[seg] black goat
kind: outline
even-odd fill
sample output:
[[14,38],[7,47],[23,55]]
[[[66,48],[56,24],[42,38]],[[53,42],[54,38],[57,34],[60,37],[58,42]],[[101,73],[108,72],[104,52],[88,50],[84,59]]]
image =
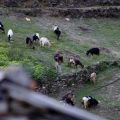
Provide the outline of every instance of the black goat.
[[0,30],[1,30],[5,33],[4,27],[1,21],[0,24]]
[[36,48],[34,47],[32,39],[29,37],[27,37],[26,39],[26,43],[30,48],[31,46],[33,50],[34,49]]
[[35,41],[39,40],[38,33],[34,34],[36,35],[33,35],[32,39],[34,40],[32,41]]
[[88,101],[88,106],[89,108],[94,107],[96,107],[98,105],[98,101],[94,98],[90,96],[89,95],[90,99]]
[[86,53],[87,57],[89,54],[94,55],[98,55],[99,57],[100,53],[100,49],[98,48],[93,48],[89,49]]
[[54,32],[56,35],[57,37],[57,39],[58,41],[61,34],[61,32],[58,27],[58,26],[55,25],[54,28]]

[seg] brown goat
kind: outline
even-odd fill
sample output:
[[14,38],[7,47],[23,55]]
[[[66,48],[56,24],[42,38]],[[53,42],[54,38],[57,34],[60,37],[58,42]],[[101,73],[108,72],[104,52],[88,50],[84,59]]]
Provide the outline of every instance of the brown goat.
[[80,62],[80,60],[72,57],[70,58],[69,59],[68,65],[71,66],[72,64],[75,65],[76,69],[78,65],[80,65],[82,69],[83,67],[84,69],[84,65]]

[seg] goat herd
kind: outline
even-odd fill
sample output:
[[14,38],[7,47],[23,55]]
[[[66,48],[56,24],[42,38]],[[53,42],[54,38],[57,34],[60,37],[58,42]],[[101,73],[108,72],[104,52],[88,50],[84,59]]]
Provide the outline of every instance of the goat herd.
[[[35,33],[32,37],[26,37],[25,41],[27,46],[28,46],[33,49],[35,49],[34,42],[38,41],[41,46],[45,46],[46,45],[50,47],[51,45],[51,44],[48,38],[44,37],[41,37],[40,39],[39,33]],[[82,98],[82,103],[85,109],[86,108],[87,108],[95,106],[98,104],[98,101],[94,98],[90,96],[86,96]],[[57,73],[61,73],[61,63],[63,63],[63,57],[60,51],[57,51],[54,56],[55,64],[56,69]],[[78,64],[79,66],[80,64],[81,68],[84,68],[84,66],[80,61],[79,59],[72,56],[69,59],[68,64],[69,66],[74,65],[77,69]],[[74,105],[74,95],[71,93],[67,93],[66,95],[62,97],[62,101],[63,101],[71,105]],[[100,49],[98,48],[93,48],[89,49],[86,53],[87,57],[90,53],[92,55],[96,54],[94,55],[99,55],[100,53]],[[57,40],[59,40],[61,33],[61,32],[58,26],[56,24],[53,28],[53,30],[57,37]],[[11,41],[13,36],[13,32],[12,29],[9,29],[7,35],[9,43]],[[96,80],[96,74],[94,71],[92,74],[91,72],[90,78],[93,82],[94,84]],[[4,25],[3,25],[1,21],[0,24],[0,29],[4,34],[5,32]]]

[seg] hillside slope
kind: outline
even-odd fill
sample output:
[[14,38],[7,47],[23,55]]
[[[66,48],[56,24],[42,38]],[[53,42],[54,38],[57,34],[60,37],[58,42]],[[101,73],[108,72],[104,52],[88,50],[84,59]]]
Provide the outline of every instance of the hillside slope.
[[91,83],[83,85],[85,86],[80,86],[79,88],[75,90],[76,92],[77,105],[82,108],[81,103],[80,105],[80,100],[81,100],[83,96],[89,95],[93,96],[98,100],[100,101],[99,106],[94,109],[87,110],[89,111],[104,117],[110,120],[119,120],[120,114],[120,102],[119,104],[120,98],[119,92],[120,88],[119,84],[120,82],[120,72],[119,68],[113,67],[108,70],[108,69],[103,72],[100,73],[97,77],[97,81],[96,85],[90,84]]
[[[64,58],[64,62],[62,65],[62,73],[70,73],[79,71],[82,68],[76,68],[78,69],[67,67],[68,57],[72,55],[78,57],[82,63],[86,66],[97,63],[98,61],[102,61],[117,60],[120,58],[120,19],[104,19],[106,18],[98,19],[93,18],[91,19],[84,18],[76,19],[70,19],[70,21],[66,21],[65,18],[57,17],[31,17],[31,22],[27,22],[25,19],[26,16],[16,13],[11,16],[0,16],[1,20],[5,26],[6,33],[9,28],[13,29],[14,33],[13,41],[9,43],[7,40],[7,36],[0,32],[0,69],[4,68],[10,64],[23,64],[30,72],[32,76],[35,80],[44,82],[44,80],[54,80],[56,76],[55,72],[53,56],[55,52],[59,49],[63,54]],[[101,89],[92,93],[90,91],[94,90],[92,84],[87,84],[75,90],[77,102],[78,107],[80,105],[79,103],[82,96],[91,94],[97,98],[101,101],[100,108],[91,111],[106,117],[112,120],[119,120],[119,114],[119,98],[120,100],[119,93],[119,86],[116,81],[116,84]],[[25,38],[32,35],[37,32],[40,33],[40,37],[45,36],[49,39],[52,44],[51,48],[45,47],[41,47],[37,42],[35,46],[35,50],[28,48],[25,43]],[[100,85],[104,85],[112,81],[117,77],[119,77],[120,72],[119,68],[111,68],[99,74],[97,80],[96,88],[100,86]],[[101,56],[86,57],[86,51],[92,47],[99,47],[101,50]],[[52,25],[58,24],[62,31],[62,35],[59,42],[57,41],[55,36],[52,30]],[[112,101],[107,102],[111,98]],[[105,113],[108,114],[110,115],[105,115]],[[115,96],[111,95],[115,94]]]
[[[85,66],[89,65],[102,60],[110,60],[110,59],[114,60],[119,58],[120,56],[119,49],[120,51],[119,44],[119,29],[120,31],[119,25],[120,23],[118,19],[113,19],[115,20],[109,19],[71,19],[69,23],[67,20],[66,22],[64,18],[52,18],[48,17],[48,18],[44,17],[32,18],[32,22],[30,23],[26,21],[24,17],[14,16],[10,16],[8,17],[1,17],[6,29],[6,31],[10,28],[12,28],[14,32],[14,41],[10,43],[7,42],[7,40],[6,35],[0,33],[1,35],[0,42],[1,50],[1,58],[2,58],[0,66],[5,66],[9,64],[10,63],[21,63],[28,64],[28,66],[36,79],[40,79],[40,76],[43,75],[44,71],[44,67],[47,67],[53,70],[52,72],[54,72],[54,63],[53,56],[56,50],[61,50],[64,56],[65,60],[64,64],[62,65],[62,69],[63,73],[72,72],[76,71],[76,69],[67,67],[67,63],[68,57],[72,55],[77,56]],[[25,44],[25,40],[26,36],[28,36],[32,35],[37,32],[40,33],[40,36],[45,36],[49,38],[52,44],[51,48],[46,48],[48,47],[42,48],[40,47],[38,43],[35,50],[29,49]],[[99,56],[87,57],[86,55],[86,51],[92,47],[100,47],[101,51],[101,55],[98,57]],[[60,27],[62,31],[62,35],[60,41],[56,41],[56,37],[52,31],[52,25],[57,23]],[[88,29],[87,31],[81,31],[80,26],[84,27]],[[79,67],[78,70],[80,69]]]

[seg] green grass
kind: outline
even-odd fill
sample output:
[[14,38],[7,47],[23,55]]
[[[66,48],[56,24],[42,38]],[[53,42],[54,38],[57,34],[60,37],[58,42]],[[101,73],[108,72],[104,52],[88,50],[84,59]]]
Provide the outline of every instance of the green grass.
[[[112,59],[113,60],[118,59],[110,55],[102,53],[100,56],[87,57],[85,53],[91,46],[91,44],[87,43],[82,43],[77,41],[73,41],[69,39],[69,38],[64,31],[63,31],[60,42],[56,40],[56,36],[54,34],[51,30],[45,30],[41,28],[40,28],[34,23],[34,19],[31,24],[23,19],[19,19],[8,17],[1,17],[2,20],[5,26],[6,31],[6,33],[9,28],[12,28],[14,32],[14,41],[10,43],[7,42],[7,38],[5,34],[0,33],[0,56],[1,60],[0,65],[1,67],[6,66],[12,63],[20,63],[25,64],[31,67],[30,69],[32,73],[37,68],[34,66],[42,66],[38,69],[49,67],[49,68],[54,70],[54,63],[53,56],[56,50],[60,49],[64,54],[66,50],[67,51],[69,51],[80,56],[81,61],[85,66],[90,65],[99,61]],[[92,19],[89,19],[85,20],[85,24],[88,24],[93,29],[94,29],[91,33],[87,33],[92,37],[97,39],[101,46],[107,47],[111,47],[115,49],[115,50],[119,50],[119,46],[116,46],[116,43],[112,40],[118,41],[120,28],[118,27],[119,25],[119,20],[113,20],[109,19],[106,21],[103,19],[97,20],[95,23]],[[40,33],[40,36],[44,36],[48,37],[52,44],[51,48],[45,47],[41,47],[38,45],[36,45],[36,49],[34,50],[28,48],[25,44],[25,38],[37,32]],[[62,66],[63,73],[75,72],[81,68],[76,69],[67,67],[67,59],[63,60],[65,61]],[[115,28],[114,35],[112,32],[111,28]],[[79,35],[84,37],[84,34]],[[37,72],[38,76],[39,76],[39,72]],[[35,79],[38,79],[38,77],[35,77]],[[42,72],[44,71],[43,69],[40,73]],[[65,53],[64,57],[66,56]]]
[[[98,100],[100,101],[99,107],[96,109],[98,110],[94,109],[90,109],[90,112],[97,114],[101,116],[103,116],[111,120],[114,120],[119,118],[118,112],[116,113],[114,112],[115,108],[119,108],[120,104],[118,100],[115,99],[114,94],[119,95],[119,91],[114,93],[115,92],[108,94],[108,92],[109,90],[108,88],[104,87],[100,87],[106,85],[112,80],[113,81],[115,73],[116,74],[120,72],[119,68],[113,67],[109,68],[111,69],[107,69],[103,71],[99,74],[97,76],[97,81],[95,85],[91,84],[93,83],[88,82],[88,83],[83,85],[82,88],[80,85],[80,88],[75,89],[75,93],[76,101],[77,106],[82,107],[81,104],[80,105],[83,96],[90,96],[94,97]],[[116,85],[115,87],[114,83],[110,85],[114,85],[114,88],[117,87]],[[109,111],[109,110],[111,110],[110,114]],[[115,90],[113,88],[114,92]],[[106,89],[107,89],[108,89],[107,91]]]
[[76,89],[76,95],[77,103],[79,103],[80,99],[84,96],[90,95],[95,97],[99,99],[99,98],[102,99],[102,97],[98,94],[102,88],[100,88],[100,87],[105,85],[109,83],[109,82],[112,78],[113,77],[113,73],[115,73],[119,72],[119,68],[113,67],[109,69],[107,69],[103,71],[99,74],[97,76],[97,81],[95,85],[93,83],[89,82],[85,84],[84,83],[84,87],[83,85],[81,89],[81,87],[78,89]]
[[120,23],[119,19],[110,19],[103,18],[101,19],[89,19],[85,20],[85,23],[93,30],[90,34],[91,37],[93,37],[98,40],[98,41],[101,47],[102,46],[108,48],[112,48],[113,50],[117,50],[119,53],[120,47],[119,48],[120,42],[120,34],[119,36],[120,32],[119,33],[120,29]]
[[[82,22],[81,25],[85,24],[91,28],[93,30],[88,33],[78,33],[79,36],[86,37],[90,37],[91,40],[87,42],[74,41],[69,39],[69,38],[63,30],[60,42],[56,40],[56,36],[54,35],[53,31],[44,29],[39,27],[32,20],[32,23],[27,22],[23,19],[19,19],[8,17],[1,17],[1,22],[2,20],[5,26],[6,32],[7,33],[8,28],[12,28],[14,32],[14,41],[10,43],[8,41],[7,43],[7,38],[5,34],[0,33],[0,67],[1,69],[9,65],[10,64],[22,64],[29,70],[31,74],[34,79],[39,81],[44,80],[53,80],[56,76],[55,72],[53,56],[56,51],[58,49],[62,51],[65,59],[63,64],[62,65],[62,69],[63,73],[69,73],[78,71],[80,68],[75,69],[73,68],[69,68],[67,65],[67,61],[65,53],[65,51],[68,51],[75,54],[79,55],[80,57],[81,62],[86,66],[93,64],[99,61],[115,60],[119,58],[116,57],[106,53],[102,53],[98,58],[98,56],[88,57],[85,54],[87,50],[93,46],[97,46],[93,44],[92,39],[95,39],[97,43],[96,42],[97,45],[102,47],[109,48],[118,52],[120,51],[120,34],[120,20],[118,19],[85,19],[83,24]],[[114,106],[118,105],[119,103],[113,101],[109,101],[100,93],[104,91],[99,90],[93,91],[103,85],[107,84],[111,79],[114,72],[119,72],[119,68],[114,68],[113,66],[113,68],[102,71],[101,72],[97,77],[97,82],[95,86],[91,83],[89,83],[85,84],[78,89],[75,90],[76,100],[78,106],[80,105],[80,101],[83,96],[90,95],[94,96],[94,97],[103,102],[106,106],[110,107],[111,105]],[[40,36],[44,36],[48,37],[48,38],[52,44],[51,48],[45,47],[41,47],[37,44],[35,50],[29,49],[25,44],[25,38],[37,32],[40,33]],[[96,112],[94,109],[92,112]]]

